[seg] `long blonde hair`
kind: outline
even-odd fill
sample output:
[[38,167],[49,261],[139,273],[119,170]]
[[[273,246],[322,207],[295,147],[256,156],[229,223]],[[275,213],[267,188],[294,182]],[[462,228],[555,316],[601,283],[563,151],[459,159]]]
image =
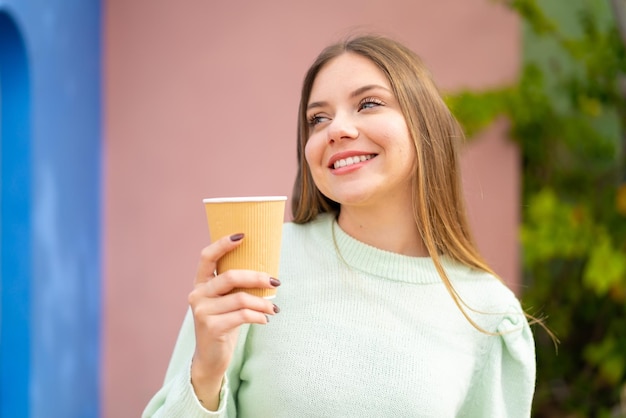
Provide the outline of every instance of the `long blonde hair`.
[[415,172],[413,176],[413,209],[416,226],[446,288],[463,314],[474,327],[486,333],[467,313],[465,304],[452,285],[442,265],[441,256],[445,255],[467,266],[496,275],[480,254],[470,231],[462,192],[458,154],[459,147],[464,138],[463,131],[443,100],[428,71],[418,56],[408,48],[393,40],[382,36],[366,35],[349,39],[332,45],[323,50],[306,73],[302,88],[298,119],[298,171],[293,190],[292,215],[295,223],[305,223],[315,219],[318,214],[327,212],[338,213],[340,205],[322,194],[314,183],[304,152],[309,133],[306,111],[312,87],[318,72],[331,60],[347,52],[357,54],[369,59],[385,74],[400,105],[416,150]]

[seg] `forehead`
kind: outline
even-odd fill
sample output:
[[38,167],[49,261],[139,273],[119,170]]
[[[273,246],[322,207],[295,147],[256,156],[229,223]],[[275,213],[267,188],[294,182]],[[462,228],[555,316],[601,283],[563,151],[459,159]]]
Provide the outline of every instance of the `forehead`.
[[321,68],[316,77],[312,86],[309,102],[323,98],[317,96],[333,93],[349,93],[365,85],[379,85],[388,89],[391,89],[390,83],[385,75],[375,63],[368,58],[351,52],[346,52],[332,59]]

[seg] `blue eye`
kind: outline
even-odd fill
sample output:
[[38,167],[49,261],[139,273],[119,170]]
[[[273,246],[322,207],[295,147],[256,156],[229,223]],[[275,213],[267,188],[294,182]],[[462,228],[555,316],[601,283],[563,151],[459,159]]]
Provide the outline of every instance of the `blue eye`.
[[384,105],[385,103],[381,100],[377,98],[373,97],[369,97],[364,99],[360,102],[358,107],[359,111],[364,109],[368,109]]
[[308,118],[308,122],[310,126],[314,126],[321,123],[329,119],[328,118],[324,116],[322,116],[318,114],[315,114]]

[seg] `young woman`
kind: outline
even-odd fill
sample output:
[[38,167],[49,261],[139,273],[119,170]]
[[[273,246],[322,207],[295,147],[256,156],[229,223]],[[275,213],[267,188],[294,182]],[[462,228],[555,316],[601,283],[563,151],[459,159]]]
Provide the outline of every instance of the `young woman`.
[[[201,256],[194,290],[188,295],[191,308],[182,327],[163,386],[146,407],[144,417],[517,417],[529,417],[536,376],[533,336],[519,302],[483,261],[471,237],[462,198],[457,152],[463,134],[441,98],[429,74],[415,54],[402,45],[385,37],[360,36],[324,49],[305,76],[300,104],[298,150],[299,166],[292,199],[293,223],[285,224],[279,281],[262,272],[233,270],[214,276],[216,261],[247,238],[237,232],[206,247]],[[243,293],[227,294],[234,287],[272,287],[281,286],[274,302]]]

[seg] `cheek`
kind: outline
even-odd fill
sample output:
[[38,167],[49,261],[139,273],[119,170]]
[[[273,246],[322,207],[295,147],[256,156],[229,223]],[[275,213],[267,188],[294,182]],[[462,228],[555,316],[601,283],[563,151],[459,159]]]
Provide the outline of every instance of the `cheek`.
[[321,164],[323,149],[320,145],[320,142],[316,139],[315,135],[310,137],[305,146],[305,158],[308,164],[313,172]]
[[415,146],[410,137],[407,135],[402,147],[402,157],[406,164],[411,166],[414,168],[417,160]]
[[415,156],[415,145],[412,139],[407,126],[399,124],[395,127],[394,134],[395,143],[399,150],[408,157]]
[[386,145],[394,155],[398,164],[400,164],[414,172],[417,162],[415,145],[412,139],[408,129],[405,125],[398,124],[388,131],[387,141]]

